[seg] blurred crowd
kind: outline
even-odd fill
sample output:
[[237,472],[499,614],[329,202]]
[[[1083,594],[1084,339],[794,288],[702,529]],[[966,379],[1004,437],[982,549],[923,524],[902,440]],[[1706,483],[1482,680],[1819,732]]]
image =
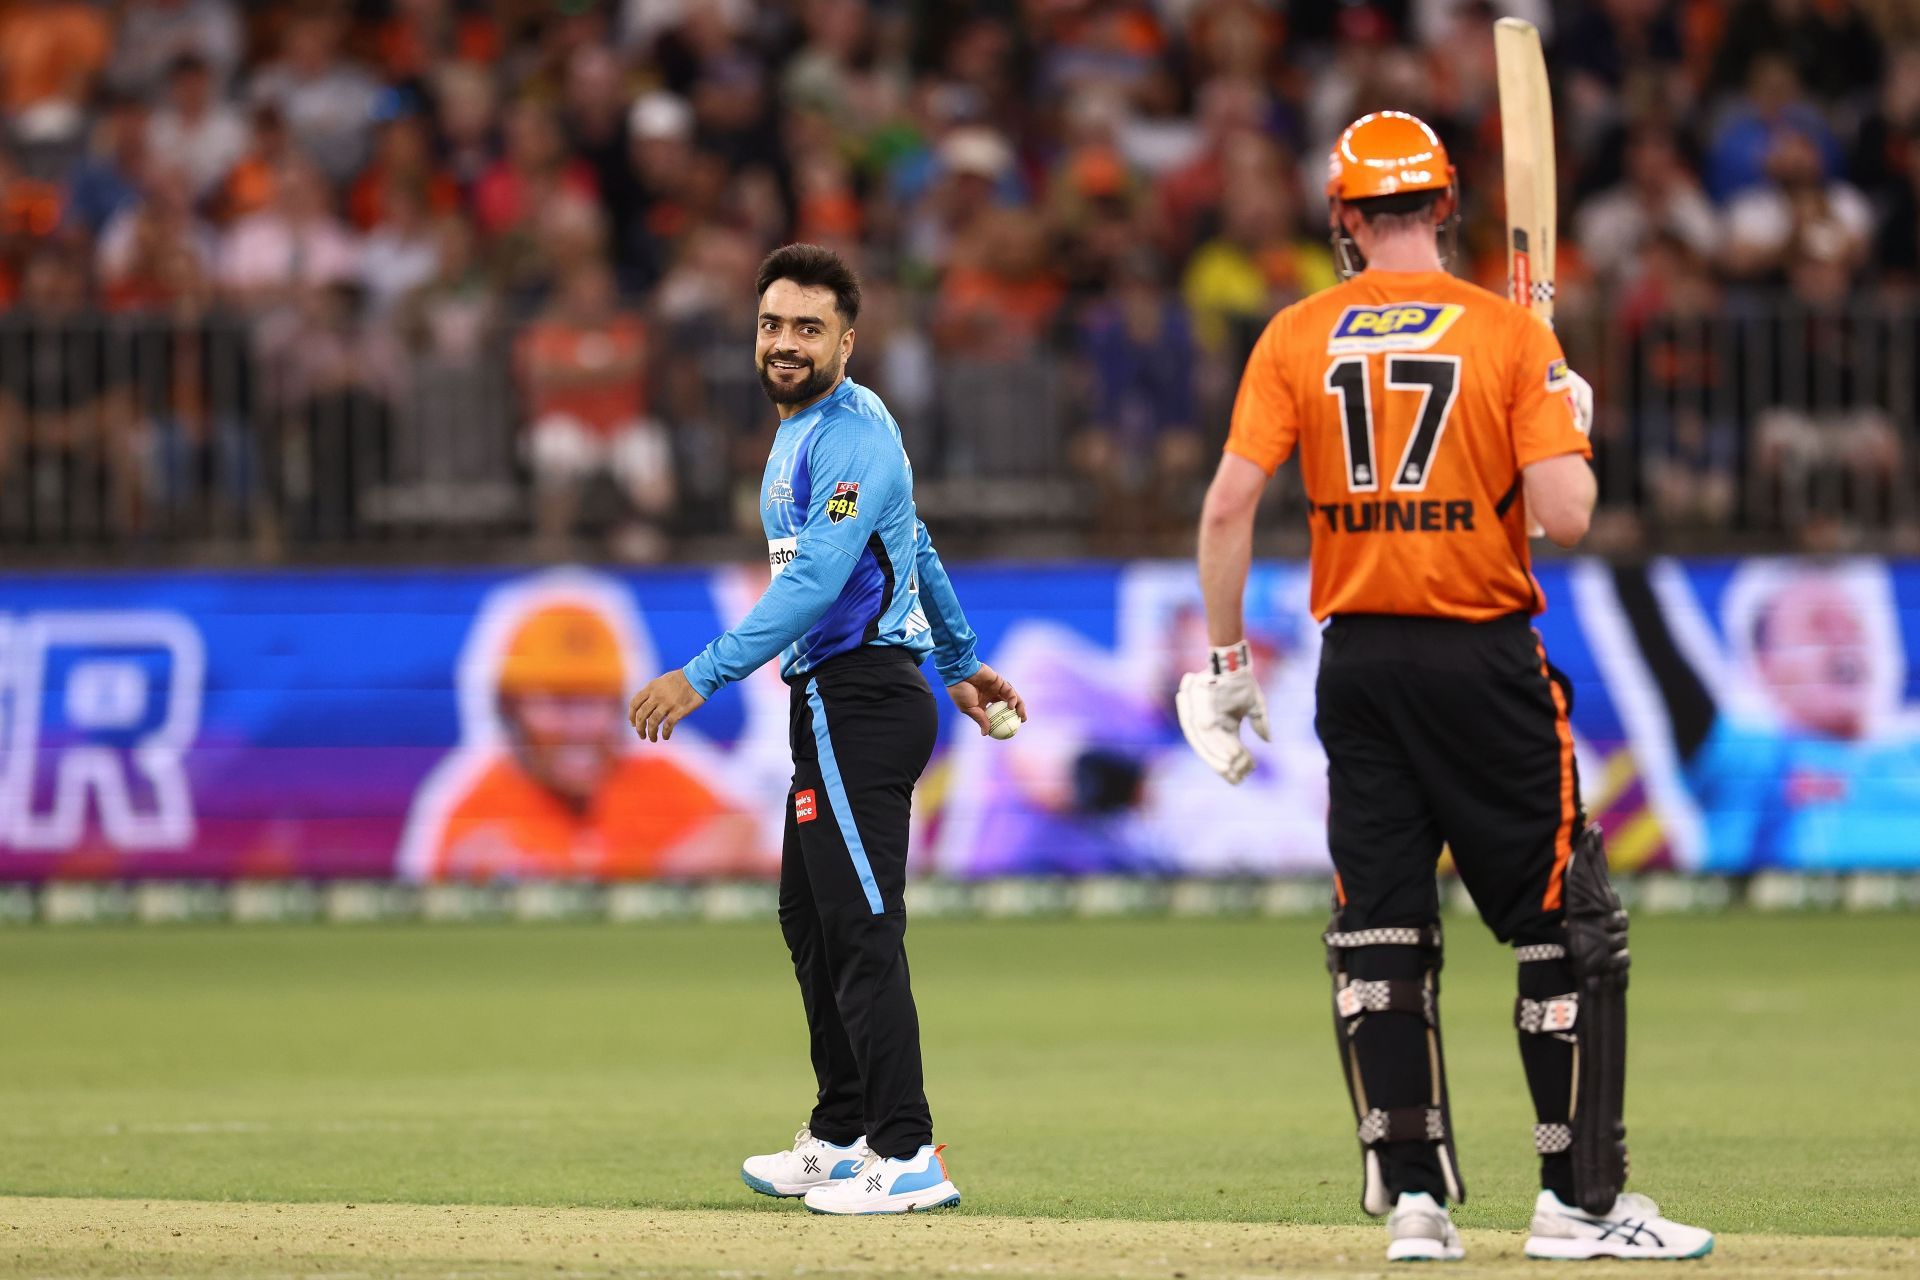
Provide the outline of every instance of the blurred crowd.
[[0,4],[0,540],[232,532],[269,551],[291,539],[350,542],[380,528],[517,529],[564,555],[587,533],[638,559],[752,520],[752,491],[771,421],[749,366],[753,268],[770,247],[798,238],[843,249],[868,282],[854,372],[889,398],[932,493],[1018,457],[1005,481],[1050,484],[983,507],[1105,538],[1172,536],[1190,517],[1250,342],[1275,308],[1334,281],[1320,188],[1328,142],[1357,113],[1396,106],[1429,119],[1458,161],[1465,200],[1453,267],[1496,288],[1504,267],[1492,19],[1515,12],[1546,32],[1559,114],[1564,332],[1601,386],[1603,471],[1617,536],[1751,521],[1760,507],[1813,538],[1823,511],[1891,527],[1903,513],[1914,333],[1894,323],[1920,283],[1920,10],[1897,0],[344,0],[7,0]]

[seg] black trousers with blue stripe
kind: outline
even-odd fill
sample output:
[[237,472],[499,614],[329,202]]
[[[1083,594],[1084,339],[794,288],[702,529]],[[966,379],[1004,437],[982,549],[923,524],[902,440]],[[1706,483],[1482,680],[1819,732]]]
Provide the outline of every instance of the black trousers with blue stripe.
[[818,1092],[809,1127],[817,1137],[843,1146],[863,1133],[880,1156],[909,1156],[931,1141],[931,1118],[924,1090],[918,1023],[906,959],[904,893],[913,789],[933,750],[937,729],[935,700],[912,655],[898,648],[868,646],[830,659],[792,685],[790,734],[795,769],[785,822],[779,915],[805,1005]]

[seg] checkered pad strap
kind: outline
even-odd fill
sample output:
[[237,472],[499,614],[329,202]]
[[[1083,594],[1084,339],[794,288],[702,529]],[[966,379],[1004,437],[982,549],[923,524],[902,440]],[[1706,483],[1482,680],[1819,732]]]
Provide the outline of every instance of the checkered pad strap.
[[1330,931],[1323,935],[1323,942],[1327,947],[1338,950],[1350,950],[1364,947],[1388,945],[1415,946],[1438,945],[1437,931],[1431,935],[1428,930],[1408,927],[1370,929],[1351,932]]
[[1442,1109],[1431,1107],[1398,1107],[1386,1109],[1374,1108],[1365,1114],[1358,1127],[1358,1139],[1365,1147],[1387,1142],[1441,1142],[1447,1139],[1445,1119]]
[[1566,948],[1559,944],[1531,944],[1513,948],[1517,962],[1522,964],[1563,960],[1567,955]]
[[1536,303],[1550,301],[1555,298],[1555,284],[1550,281],[1541,281],[1537,280],[1532,283],[1531,289],[1532,301]]
[[1370,1013],[1399,1012],[1420,1016],[1431,1025],[1435,1020],[1431,993],[1424,983],[1411,980],[1355,980],[1340,988],[1336,994],[1336,1008],[1342,1018],[1351,1021]]
[[1579,1000],[1578,993],[1568,993],[1543,1000],[1521,997],[1516,1000],[1515,1023],[1520,1031],[1530,1034],[1562,1034],[1571,1032],[1577,1020]]
[[1555,1154],[1569,1150],[1573,1141],[1572,1132],[1569,1125],[1562,1123],[1543,1123],[1534,1125],[1533,1135],[1536,1152],[1541,1155]]

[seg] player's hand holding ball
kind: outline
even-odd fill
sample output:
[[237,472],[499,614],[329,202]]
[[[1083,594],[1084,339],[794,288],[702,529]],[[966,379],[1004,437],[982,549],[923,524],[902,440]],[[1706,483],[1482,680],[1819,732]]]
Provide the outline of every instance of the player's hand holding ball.
[[1176,696],[1176,708],[1183,734],[1197,755],[1231,784],[1238,785],[1252,770],[1254,759],[1240,738],[1239,725],[1245,718],[1264,742],[1270,740],[1263,693],[1252,672],[1250,647],[1244,640],[1234,645],[1212,649],[1208,671],[1183,674]]
[[1014,685],[983,663],[972,676],[948,686],[948,692],[957,708],[979,725],[982,733],[998,739],[1011,738],[1028,716],[1024,704]]

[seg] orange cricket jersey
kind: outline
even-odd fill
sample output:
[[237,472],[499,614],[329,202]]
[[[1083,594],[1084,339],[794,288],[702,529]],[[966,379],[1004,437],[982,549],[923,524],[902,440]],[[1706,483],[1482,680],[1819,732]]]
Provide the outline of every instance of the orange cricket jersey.
[[503,754],[457,799],[432,846],[430,876],[434,879],[551,878],[628,879],[654,875],[664,854],[706,822],[726,812],[725,804],[687,770],[656,755],[633,754],[621,758],[599,789],[586,813],[577,813],[532,778],[512,757]]
[[1412,614],[1479,621],[1545,607],[1532,572],[1520,478],[1523,467],[1564,453],[1591,457],[1590,443],[1575,425],[1570,376],[1559,342],[1545,323],[1506,299],[1441,272],[1397,273],[1369,271],[1278,312],[1250,355],[1236,399],[1227,449],[1272,473],[1298,446],[1311,526],[1311,609],[1317,619],[1344,613]]

